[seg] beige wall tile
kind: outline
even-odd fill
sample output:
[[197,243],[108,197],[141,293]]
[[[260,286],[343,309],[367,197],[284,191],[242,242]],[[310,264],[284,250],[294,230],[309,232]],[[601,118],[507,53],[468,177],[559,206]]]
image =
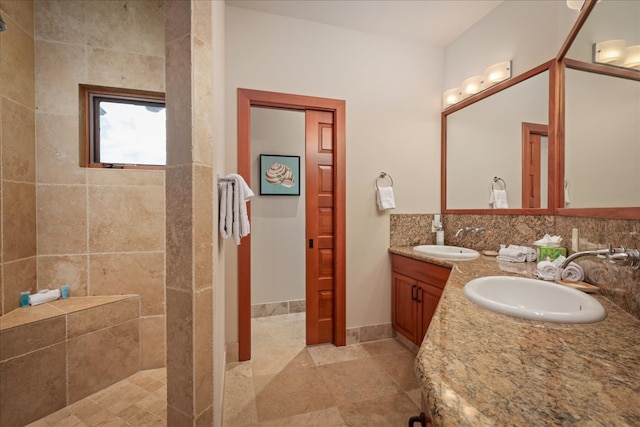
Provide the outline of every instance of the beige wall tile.
[[38,245],[39,255],[64,254],[77,254],[87,252],[87,213],[86,188],[82,186],[62,186],[38,185]]
[[0,331],[0,361],[15,357],[65,341],[66,337],[65,332],[65,319],[63,315],[58,317],[52,318],[30,323]]
[[174,426],[189,426],[193,425],[193,418],[183,413],[172,406],[168,406],[167,411],[167,425]]
[[196,419],[196,424],[195,422],[196,427],[205,427],[209,426],[214,425],[213,410],[213,406],[210,406],[207,410],[198,415]]
[[109,169],[93,168],[87,170],[87,183],[90,185],[132,185],[159,186],[164,188],[165,178],[165,170],[117,169]]
[[[4,427],[20,427],[66,406],[66,387],[65,374],[66,360],[65,343],[60,344],[0,363],[0,396],[0,424]],[[30,375],[25,375],[26,371]]]
[[191,51],[190,37],[184,37],[180,39],[167,44],[166,62],[167,66],[166,77],[167,109],[167,165],[177,165],[190,163],[192,159],[192,100]]
[[[31,29],[30,35],[16,24],[10,15],[4,16],[7,26],[11,29],[2,33],[2,43],[0,43],[0,60],[2,64],[2,95],[17,102],[26,107],[33,110],[35,106],[34,77],[34,42]],[[22,14],[23,8],[14,1],[15,10]],[[3,1],[3,10],[6,4]]]
[[18,259],[30,257],[36,255],[36,197],[35,184],[19,183],[4,181],[1,197],[2,197],[3,213],[2,219],[3,223],[3,262],[13,261]]
[[213,282],[213,239],[218,227],[215,227],[213,215],[213,197],[214,193],[213,180],[213,173],[211,167],[199,166],[194,166],[193,184],[194,188],[193,211],[193,220],[194,258],[195,256],[194,273],[195,289],[212,286]]
[[34,32],[34,2],[21,0],[3,0],[2,3],[3,18],[9,16],[14,21],[25,31],[32,36]]
[[68,361],[68,404],[73,403],[83,398],[131,375],[139,370],[140,363],[139,340],[139,319],[128,322],[72,339],[67,341]]
[[36,113],[37,135],[36,143],[37,147],[37,154],[38,182],[52,184],[85,184],[86,169],[79,167],[80,161],[78,117],[74,115],[46,114],[48,113]]
[[135,186],[89,186],[89,252],[136,251],[164,251],[165,240],[164,235],[164,205],[165,193],[163,188],[159,187]]
[[76,0],[52,1],[44,1],[38,0],[35,5],[35,34],[38,39],[52,41],[74,44],[85,44],[86,37],[85,14],[85,2]]
[[193,290],[193,242],[192,193],[192,165],[166,167],[167,177],[167,196],[166,219],[167,228],[166,255],[166,288]]
[[171,25],[163,25],[165,29],[165,39],[167,43],[183,37],[190,33],[191,29],[191,2],[166,2],[165,7],[165,15],[171,17]]
[[38,40],[35,47],[36,61],[36,103],[40,113],[52,113],[64,115],[77,115],[79,102],[78,93],[78,83],[86,81],[86,70],[85,61],[86,51],[83,46],[58,43]]
[[37,291],[36,268],[36,257],[31,257],[4,264],[4,277],[3,282],[4,288],[4,303],[3,312],[5,314],[20,307],[20,293],[28,291],[32,294]]
[[89,256],[90,286],[90,295],[97,295],[137,294],[141,296],[141,310],[142,316],[161,315],[165,314],[164,285],[164,252],[150,252],[148,253],[134,253],[94,254]]
[[166,320],[165,316],[141,317],[140,324],[141,354],[141,370],[158,368],[166,366],[166,339],[165,335],[166,331]]
[[193,110],[195,114],[192,118],[193,126],[193,158],[195,162],[210,166],[213,165],[213,125],[214,121],[213,110],[213,102],[211,102],[211,95],[213,92],[213,50],[211,46],[211,41],[207,42],[197,36],[193,41],[193,79],[197,84],[193,97]]
[[86,310],[76,311],[67,315],[67,337],[71,339],[101,329],[117,325],[132,320],[139,319],[140,315],[140,304],[138,299],[131,298],[102,305]]
[[213,354],[212,350],[213,346],[213,289],[209,288],[195,293],[195,329],[194,333],[195,355],[195,372],[194,370],[196,399],[195,406],[195,413],[199,414],[207,408],[213,401]]
[[70,285],[70,297],[87,296],[88,266],[88,255],[62,255],[60,256],[38,256],[38,289],[53,287],[57,288],[64,284]]
[[29,182],[35,182],[35,119],[33,110],[27,108],[6,98],[2,97],[2,161],[2,178],[16,181]]
[[88,81],[95,85],[164,92],[164,56],[149,56],[131,53],[95,48],[89,48],[87,59]]
[[193,324],[194,312],[191,293],[179,290],[167,289],[167,299],[172,301],[167,307],[167,324],[172,325],[167,330],[167,374],[167,392],[168,406],[176,408],[184,413],[193,414],[193,405],[194,363],[193,359],[194,349]]
[[91,30],[87,32],[87,44],[92,47],[123,51],[144,55],[163,56],[164,52],[164,2],[160,0],[147,0],[131,2],[99,1],[85,1],[87,26]]

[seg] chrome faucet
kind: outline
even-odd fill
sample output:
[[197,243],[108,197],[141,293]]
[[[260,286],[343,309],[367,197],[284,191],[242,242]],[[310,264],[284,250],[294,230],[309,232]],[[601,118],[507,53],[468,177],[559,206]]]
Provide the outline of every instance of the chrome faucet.
[[556,273],[556,280],[560,279],[562,272],[570,263],[579,258],[587,256],[593,256],[602,259],[607,259],[609,262],[614,264],[630,266],[634,269],[640,269],[640,252],[636,249],[627,249],[623,247],[614,248],[610,243],[608,248],[590,251],[576,252],[565,259],[560,265]]
[[462,233],[471,232],[475,233],[479,232],[482,233],[485,231],[485,227],[467,226],[460,229],[455,233],[455,237],[459,237]]

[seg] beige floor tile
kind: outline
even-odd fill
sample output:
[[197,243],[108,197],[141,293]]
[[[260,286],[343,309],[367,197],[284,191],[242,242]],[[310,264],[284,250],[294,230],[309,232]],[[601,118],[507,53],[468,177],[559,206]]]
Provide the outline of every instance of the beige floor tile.
[[317,367],[310,368],[298,368],[286,369],[276,375],[256,376],[254,380],[256,391],[256,400],[258,411],[258,420],[262,422],[279,418],[283,418],[307,412],[325,409],[335,405],[335,401],[323,381]]
[[376,356],[384,354],[394,353],[407,350],[406,347],[399,342],[395,339],[383,339],[385,340],[374,341],[362,343],[361,346],[372,356]]
[[338,403],[352,402],[365,400],[387,395],[395,394],[401,391],[394,381],[387,373],[380,369],[380,366],[371,358],[360,359],[324,365],[318,367],[326,386],[330,389],[332,394]]
[[307,348],[316,365],[320,366],[323,365],[360,359],[369,357],[369,353],[359,344],[337,347],[331,344],[327,344]]
[[396,394],[383,396],[373,399],[348,403],[339,406],[340,413],[348,426],[367,426],[371,427],[404,426],[408,424],[409,418],[419,414],[419,407],[414,404],[404,392]]
[[256,397],[252,372],[251,367],[251,362],[243,362],[235,364],[233,367],[228,368],[225,374],[225,387],[223,415],[225,422],[225,426],[237,426],[254,424],[258,423],[257,412]]
[[399,352],[381,355],[373,358],[393,379],[400,388],[404,391],[412,390],[420,387],[417,377],[414,370],[414,364],[416,356],[410,351],[405,350]]
[[316,411],[270,421],[259,423],[260,427],[334,427],[343,427],[347,425],[341,414],[337,407],[333,407],[324,410]]

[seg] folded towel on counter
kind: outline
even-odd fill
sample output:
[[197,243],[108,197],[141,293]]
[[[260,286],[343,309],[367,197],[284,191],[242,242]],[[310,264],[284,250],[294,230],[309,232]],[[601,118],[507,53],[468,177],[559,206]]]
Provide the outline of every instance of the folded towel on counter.
[[502,248],[499,251],[497,258],[497,260],[501,261],[516,262],[524,262],[527,260],[527,256],[531,248],[525,247],[526,246],[509,245],[508,247]]
[[50,289],[40,290],[37,294],[30,295],[29,300],[31,305],[33,306],[53,301],[58,299],[61,297],[61,293],[59,289],[49,290]]
[[506,190],[491,189],[489,204],[495,209],[504,209],[508,208],[507,195]]
[[377,204],[379,210],[384,210],[393,209],[396,207],[394,199],[393,187],[377,187]]
[[553,261],[544,260],[538,263],[534,275],[538,278],[551,281],[561,279],[561,280],[578,281],[583,281],[585,277],[582,267],[576,263],[572,262],[561,272],[560,277],[557,277],[559,268],[566,258],[561,256]]

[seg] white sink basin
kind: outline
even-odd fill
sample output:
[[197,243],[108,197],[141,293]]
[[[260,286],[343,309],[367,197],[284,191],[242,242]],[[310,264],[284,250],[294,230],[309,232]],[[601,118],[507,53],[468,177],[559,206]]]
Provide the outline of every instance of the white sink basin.
[[438,245],[419,245],[412,248],[416,251],[432,257],[451,260],[471,260],[479,257],[479,253],[475,250],[456,246]]
[[582,292],[556,283],[527,278],[507,276],[489,276],[471,280],[464,287],[464,293],[470,300],[479,305],[494,311],[518,317],[535,320],[562,323],[590,323],[600,321],[606,317],[605,310],[598,300]]

